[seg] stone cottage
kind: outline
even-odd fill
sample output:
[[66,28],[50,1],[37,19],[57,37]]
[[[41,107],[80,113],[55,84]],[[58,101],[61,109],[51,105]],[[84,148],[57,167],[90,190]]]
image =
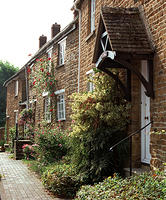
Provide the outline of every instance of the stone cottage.
[[[166,4],[164,0],[75,0],[72,8],[75,18],[64,30],[60,31],[60,26],[57,24],[53,24],[51,33],[52,37],[47,43],[47,38],[42,35],[39,40],[39,50],[25,65],[21,70],[24,74],[24,81],[26,86],[26,104],[27,108],[32,108],[35,114],[34,119],[35,127],[39,127],[44,119],[47,123],[53,123],[60,120],[65,129],[70,125],[70,116],[71,112],[69,95],[75,92],[92,91],[94,86],[89,83],[88,88],[85,79],[93,72],[92,68],[96,67],[110,76],[118,82],[124,96],[131,104],[131,122],[129,126],[129,133],[137,131],[139,132],[132,137],[132,163],[135,168],[143,167],[155,169],[157,167],[162,167],[163,162],[166,162],[166,133],[158,135],[154,134],[150,135],[150,131],[156,131],[160,132],[166,128],[166,98],[165,94],[166,80],[166,31],[165,27],[166,21]],[[47,74],[49,78],[51,73],[56,81],[55,91],[50,95],[46,87],[41,88],[40,93],[36,86],[41,77],[37,74],[42,74],[46,68],[42,68],[43,61],[48,63]],[[9,105],[10,97],[10,91],[7,98],[8,98],[7,114],[10,118],[9,110],[13,113],[19,109]],[[16,82],[19,72],[4,84],[8,87],[13,83],[16,87]],[[111,72],[111,68],[117,68],[123,75],[123,77],[114,76]],[[48,83],[52,86],[52,80]],[[148,124],[146,128],[140,129]],[[23,106],[24,102],[20,100]]]
[[[47,43],[47,37],[43,35],[39,37],[39,49],[36,53],[20,70],[20,71],[13,76],[4,83],[4,85],[7,89],[7,110],[6,108],[7,117],[6,121],[7,127],[7,132],[9,136],[9,129],[15,127],[18,123],[19,134],[26,129],[26,125],[24,126],[19,124],[19,115],[21,111],[25,108],[27,109],[31,108],[33,112],[33,119],[34,127],[40,127],[42,120],[49,124],[55,124],[59,121],[61,121],[61,126],[66,129],[70,123],[70,116],[71,110],[70,105],[70,101],[69,97],[71,93],[77,92],[78,78],[78,20],[76,17],[73,22],[68,25],[61,31],[60,29],[60,25],[56,23],[52,25],[51,30],[51,38]],[[43,75],[42,72],[45,72],[43,66],[44,61],[48,68],[47,71],[48,76],[52,75],[52,79],[56,80],[56,85],[50,96],[49,92],[44,88],[37,91],[38,87],[35,87],[39,81],[39,74]]]
[[[33,109],[35,113],[35,127],[40,127],[41,122],[44,121],[50,124],[54,124],[61,120],[61,125],[66,129],[69,125],[71,120],[70,119],[71,108],[70,107],[70,99],[69,97],[72,93],[77,92],[78,78],[77,80],[78,72],[78,20],[77,18],[72,22],[60,32],[60,25],[56,24],[56,23],[52,25],[51,32],[51,41],[46,42],[46,36],[41,36],[39,39],[39,50],[31,59],[26,65],[27,69],[27,74],[29,82],[28,93],[28,107]],[[53,82],[56,81],[55,86],[52,92],[47,91],[46,87],[39,91],[37,86],[35,89],[35,87],[42,77],[44,72],[46,72],[50,82],[45,83],[49,85],[53,85]],[[47,61],[48,68],[46,70],[43,66],[43,62]],[[41,77],[39,77],[39,72],[41,73]],[[51,77],[53,78],[51,82]]]
[[[73,11],[79,16],[80,38],[80,66],[79,75],[80,79],[79,88],[80,91],[85,91],[86,87],[85,78],[90,71],[95,66],[116,80],[120,86],[125,98],[132,104],[131,113],[131,118],[130,131],[133,132],[138,130],[148,124],[150,124],[132,138],[132,161],[133,167],[150,166],[153,168],[160,166],[166,161],[166,151],[165,153],[166,139],[165,134],[162,134],[161,138],[155,139],[154,133],[150,136],[150,131],[160,131],[166,128],[166,96],[165,94],[166,82],[166,2],[163,0],[78,0],[74,0]],[[117,68],[123,72],[126,82],[122,81],[120,77],[113,75],[109,70],[113,68]],[[160,141],[158,147],[158,151],[154,149],[156,141]],[[151,140],[151,149],[150,147]]]
[[9,135],[10,129],[16,127],[16,124],[18,124],[18,116],[21,111],[25,108],[26,108],[27,102],[27,93],[26,89],[27,85],[26,70],[26,69],[27,68],[23,67],[14,75],[5,82],[4,85],[7,89],[6,114],[6,123],[7,137],[7,141],[9,141]]

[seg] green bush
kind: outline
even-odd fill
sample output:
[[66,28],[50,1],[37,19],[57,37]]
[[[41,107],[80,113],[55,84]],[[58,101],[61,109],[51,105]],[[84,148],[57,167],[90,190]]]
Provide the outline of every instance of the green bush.
[[126,136],[126,129],[129,118],[128,120],[130,106],[126,101],[116,83],[113,79],[108,76],[101,73],[96,73],[93,80],[95,86],[95,90],[93,92],[83,93],[77,93],[72,95],[72,101],[73,99],[72,108],[73,113],[72,116],[73,123],[72,127],[72,131],[70,135],[71,139],[71,159],[73,164],[77,167],[77,171],[85,174],[86,173],[89,178],[89,181],[92,182],[101,181],[103,178],[113,174],[115,172],[120,172],[120,169],[123,169],[124,154],[127,156],[127,143],[123,144],[117,147],[113,152],[109,151],[110,147],[120,140]]
[[77,193],[75,200],[107,200],[125,200],[123,199],[130,200],[135,200],[133,199],[142,200],[162,200],[166,199],[166,180],[163,174],[158,172],[154,174],[147,173],[137,176],[131,176],[133,177],[123,179],[116,175],[112,178],[113,177],[109,177],[102,182],[93,186],[89,185],[85,186],[82,186],[81,190]]
[[55,196],[61,197],[68,198],[74,197],[80,186],[80,182],[79,177],[78,178],[74,169],[71,165],[63,164],[56,164],[52,167],[48,167],[45,171],[42,176],[42,181],[46,188],[53,192]]
[[34,159],[36,155],[36,151],[38,147],[38,145],[36,144],[31,145],[29,144],[24,144],[22,147],[24,153],[25,159],[29,160],[30,159]]
[[35,131],[35,141],[38,146],[37,150],[36,151],[36,159],[40,162],[46,165],[57,161],[61,159],[67,152],[67,137],[64,132],[63,132],[59,126],[55,128],[51,128],[47,126],[45,128],[44,126]]

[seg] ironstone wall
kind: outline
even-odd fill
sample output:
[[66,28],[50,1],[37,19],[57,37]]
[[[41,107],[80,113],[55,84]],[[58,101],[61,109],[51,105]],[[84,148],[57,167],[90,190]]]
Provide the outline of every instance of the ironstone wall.
[[6,128],[2,127],[0,129],[0,141],[3,140],[4,140],[5,136],[5,129]]
[[151,169],[154,170],[158,168],[160,169],[164,169],[164,163],[166,163],[166,133],[164,134],[157,134],[153,133],[152,135],[151,133],[151,137],[150,150],[152,158],[151,159]]
[[[125,8],[134,7],[139,7],[143,12],[150,31],[155,48],[154,63],[154,86],[155,100],[151,99],[151,113],[151,119],[153,118],[152,130],[155,129],[159,130],[166,129],[166,97],[165,93],[166,83],[166,30],[165,28],[166,16],[164,13],[166,9],[166,4],[164,0],[115,0],[96,0],[95,21],[95,31],[90,34],[89,18],[90,8],[89,4],[90,0],[83,0],[80,7],[82,12],[81,27],[81,59],[80,82],[80,91],[86,91],[86,72],[93,68],[92,60],[93,56],[97,30],[101,8],[102,6],[119,7],[127,7]],[[140,94],[140,88],[141,84],[136,75],[132,73],[131,78],[132,84],[131,88],[132,92],[132,99],[131,106],[132,104],[131,113],[131,122],[130,131],[134,131],[140,129],[140,109],[141,105]],[[140,142],[140,136],[133,136],[133,166],[137,167],[139,165],[141,157]],[[138,69],[140,69],[140,64],[132,60],[132,64],[138,65]]]

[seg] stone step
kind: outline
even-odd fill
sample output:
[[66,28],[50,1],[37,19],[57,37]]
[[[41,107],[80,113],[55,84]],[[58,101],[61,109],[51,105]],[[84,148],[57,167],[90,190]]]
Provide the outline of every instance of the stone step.
[[[146,172],[149,172],[150,170],[150,168],[133,168],[132,171],[132,175],[138,175],[142,174]],[[125,176],[128,177],[130,176],[130,168],[124,168]]]

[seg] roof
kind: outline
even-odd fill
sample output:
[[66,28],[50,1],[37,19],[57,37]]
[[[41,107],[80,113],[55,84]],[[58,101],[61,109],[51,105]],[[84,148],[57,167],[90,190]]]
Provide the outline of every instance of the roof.
[[[108,7],[104,6],[106,7],[102,7],[101,11],[100,24],[99,22],[98,32],[96,41],[96,45],[100,45],[99,44],[99,39],[101,32],[100,28],[101,30],[104,23],[104,27],[108,34],[111,47],[112,51],[128,53],[147,54],[152,53],[153,51],[145,26],[142,19],[138,8],[116,8]],[[97,58],[95,56],[95,62]],[[94,48],[96,49],[97,46]]]
[[41,55],[54,44],[58,42],[60,40],[65,37],[72,31],[76,28],[75,23],[77,22],[78,18],[75,19],[70,23],[61,31],[55,36],[41,47],[35,54],[25,65],[25,66],[28,65],[29,65],[35,61],[37,57],[38,58]]
[[25,66],[24,65],[21,69],[8,79],[4,82],[3,86],[6,87],[7,87],[7,86],[11,80],[15,78],[24,70],[25,70]]

